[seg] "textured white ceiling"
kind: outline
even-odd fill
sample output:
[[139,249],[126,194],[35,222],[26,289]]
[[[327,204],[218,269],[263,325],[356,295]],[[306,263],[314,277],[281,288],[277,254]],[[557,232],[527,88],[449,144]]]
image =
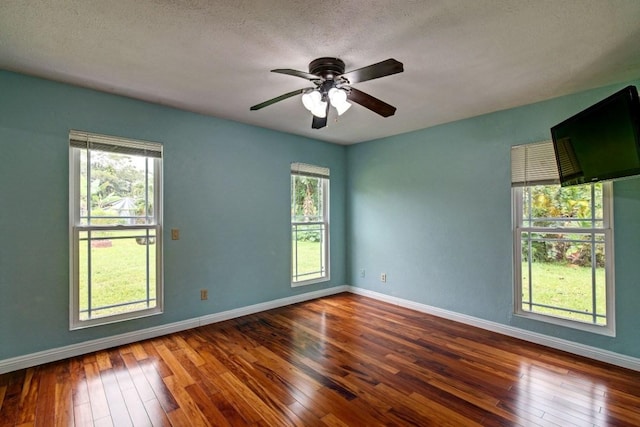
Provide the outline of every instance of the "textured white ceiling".
[[[640,77],[640,0],[367,0],[246,0],[226,1],[204,0],[0,0],[0,68],[142,99],[241,122],[343,144],[370,140]],[[396,115],[385,119],[358,105],[319,131],[311,129],[311,117],[296,96],[258,111],[249,111],[250,106],[309,84],[302,79],[268,72],[275,68],[290,68],[307,71],[309,61],[322,56],[341,57],[349,71],[392,57],[404,63],[406,72],[353,86],[397,107]]]

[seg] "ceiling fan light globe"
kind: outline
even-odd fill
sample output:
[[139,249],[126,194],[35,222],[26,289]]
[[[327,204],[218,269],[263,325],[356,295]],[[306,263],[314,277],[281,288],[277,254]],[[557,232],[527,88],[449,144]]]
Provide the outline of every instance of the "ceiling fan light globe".
[[326,118],[327,102],[325,102],[321,101],[317,103],[311,111],[313,115],[319,118]]
[[346,101],[347,97],[347,95],[345,91],[334,87],[335,88],[331,88],[328,92],[328,96],[330,100],[332,105],[337,105]]
[[336,109],[339,116],[340,116],[350,108],[352,104],[348,102],[344,101],[346,102],[337,105],[333,104]]
[[304,93],[302,96],[302,102],[304,106],[307,110],[312,111],[313,107],[314,107],[314,103],[312,95],[313,92],[309,93],[308,91],[308,93]]
[[347,100],[347,94],[345,90],[335,88],[331,88],[328,93],[329,98],[332,106],[336,108],[338,115],[341,115],[349,109],[351,105]]

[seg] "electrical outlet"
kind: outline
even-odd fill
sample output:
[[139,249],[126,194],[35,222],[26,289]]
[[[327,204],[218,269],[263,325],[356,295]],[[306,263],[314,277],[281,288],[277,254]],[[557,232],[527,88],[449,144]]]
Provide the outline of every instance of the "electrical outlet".
[[365,278],[365,269],[361,269],[360,272],[360,276],[361,278]]
[[171,229],[171,236],[172,240],[179,240],[180,238],[180,233],[179,229]]
[[386,283],[387,281],[387,274],[385,273],[381,273],[381,274],[380,278],[381,282]]
[[202,300],[207,300],[208,298],[208,290],[204,289],[201,289],[200,294],[201,301]]

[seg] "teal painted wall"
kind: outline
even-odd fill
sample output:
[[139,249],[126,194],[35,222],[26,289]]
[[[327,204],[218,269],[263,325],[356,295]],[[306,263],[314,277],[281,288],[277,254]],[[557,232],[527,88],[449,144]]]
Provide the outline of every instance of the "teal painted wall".
[[[346,283],[345,262],[345,171],[346,153],[344,147],[125,98],[3,71],[0,75],[0,360],[84,341],[192,318]],[[69,332],[68,134],[71,129],[164,143],[164,237],[165,313],[159,316]],[[290,288],[290,163],[295,161],[317,164],[331,168],[331,282],[296,288]],[[175,242],[169,239],[169,228],[180,228],[181,239]],[[199,301],[200,288],[209,288],[209,301]]]
[[[614,92],[624,85],[617,85],[460,121],[347,147],[348,278],[352,285],[440,308],[633,356],[640,357],[640,282],[638,278],[640,253],[640,178],[614,183],[616,305],[617,336],[612,338],[513,316],[513,290],[510,173],[510,146],[550,138],[550,127]],[[381,272],[387,273],[387,284],[380,283]],[[365,269],[365,278],[360,277],[360,269]]]

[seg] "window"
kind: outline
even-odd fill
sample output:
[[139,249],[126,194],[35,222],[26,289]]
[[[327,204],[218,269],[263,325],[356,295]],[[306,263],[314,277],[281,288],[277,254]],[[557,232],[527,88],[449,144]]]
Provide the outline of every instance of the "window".
[[614,335],[613,252],[612,205],[611,201],[612,183],[587,184],[578,186],[562,187],[556,183],[558,178],[553,147],[551,141],[512,147],[512,169],[514,232],[515,312],[521,315],[599,333]]
[[329,240],[329,169],[301,163],[292,163],[291,168],[291,213],[292,235],[292,286],[297,286],[329,280],[328,256]]
[[155,314],[162,312],[162,230],[161,201],[162,187],[161,170],[162,148],[160,144],[128,140],[74,131],[70,131],[70,218],[71,298],[70,328],[74,329]]

